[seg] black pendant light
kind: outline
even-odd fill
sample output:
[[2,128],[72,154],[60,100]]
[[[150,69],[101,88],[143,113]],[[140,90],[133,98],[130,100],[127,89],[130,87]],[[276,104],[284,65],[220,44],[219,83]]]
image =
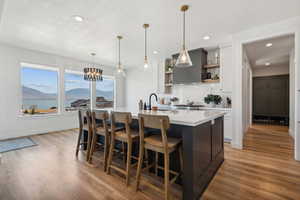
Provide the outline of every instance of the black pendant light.
[[[103,81],[102,72],[104,71],[101,69],[96,67],[96,65],[94,63],[94,59],[93,59],[93,63],[88,66],[89,67],[84,68],[84,80],[91,81]],[[94,58],[96,54],[95,53],[91,53],[92,59],[93,57]]]

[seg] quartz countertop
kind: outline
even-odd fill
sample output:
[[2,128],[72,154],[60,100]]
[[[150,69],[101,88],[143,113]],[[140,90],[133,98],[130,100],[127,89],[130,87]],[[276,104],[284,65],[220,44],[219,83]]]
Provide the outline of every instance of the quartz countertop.
[[[117,108],[109,109],[104,109],[106,110],[120,112],[131,112],[133,118],[137,119],[139,113],[143,114],[158,115],[165,115],[169,116],[170,122],[173,124],[189,126],[197,126],[204,123],[215,119],[225,115],[227,113],[226,112],[219,110],[178,110],[156,111],[146,111],[142,110],[132,109],[125,107],[115,107]],[[98,110],[104,110],[102,109],[95,109]]]

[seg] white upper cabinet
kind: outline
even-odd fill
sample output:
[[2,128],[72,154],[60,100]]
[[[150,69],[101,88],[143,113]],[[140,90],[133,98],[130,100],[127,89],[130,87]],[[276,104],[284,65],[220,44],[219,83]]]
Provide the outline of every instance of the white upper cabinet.
[[232,46],[226,46],[220,48],[220,63],[221,83],[221,87],[224,93],[225,92],[232,92],[233,84],[233,78],[234,80],[233,72],[234,74],[233,57]]

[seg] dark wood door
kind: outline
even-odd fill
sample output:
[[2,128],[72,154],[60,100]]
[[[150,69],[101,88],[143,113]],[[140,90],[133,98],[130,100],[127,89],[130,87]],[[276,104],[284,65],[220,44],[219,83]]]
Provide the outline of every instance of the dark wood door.
[[253,115],[263,116],[278,117],[289,117],[289,75],[281,75],[279,76],[257,77],[253,78]]

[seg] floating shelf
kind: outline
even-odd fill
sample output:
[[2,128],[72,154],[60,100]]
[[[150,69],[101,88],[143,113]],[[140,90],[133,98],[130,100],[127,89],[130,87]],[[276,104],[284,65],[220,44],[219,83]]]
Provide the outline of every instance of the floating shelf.
[[170,87],[174,85],[171,83],[165,83],[166,88],[167,87]]
[[205,65],[202,67],[208,69],[211,68],[218,68],[221,66],[218,64],[211,64],[207,65]]
[[209,79],[204,79],[206,80],[202,80],[202,82],[207,83],[216,83],[220,82],[220,79],[215,80]]
[[165,74],[173,74],[173,72],[171,71],[166,71]]

